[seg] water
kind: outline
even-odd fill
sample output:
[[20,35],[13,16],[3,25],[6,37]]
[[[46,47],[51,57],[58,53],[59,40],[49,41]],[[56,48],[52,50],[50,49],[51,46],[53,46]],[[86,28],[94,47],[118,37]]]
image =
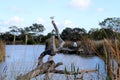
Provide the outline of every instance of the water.
[[[44,51],[45,47],[44,45],[6,45],[6,57],[5,62],[0,63],[0,76],[2,80],[2,78],[4,79],[5,77],[5,80],[14,80],[15,77],[21,74],[24,74],[31,70],[35,68],[37,64],[39,55]],[[73,65],[77,68],[79,68],[81,70],[92,70],[96,69],[97,64],[98,65],[100,66],[99,73],[100,71],[99,76],[100,80],[104,80],[102,79],[105,78],[104,62],[99,58],[96,56],[87,58],[78,56],[76,55],[69,55],[59,54],[55,54],[57,55],[53,58],[56,64],[58,62],[64,62],[62,63],[64,64],[56,69],[64,70],[66,66],[67,70],[71,70],[71,65]],[[90,80],[90,79],[94,80],[98,80],[98,73],[88,73],[90,74],[85,74],[84,76],[84,80]],[[53,80],[66,80],[66,76],[64,75],[54,74],[50,74],[52,75],[51,78]],[[44,75],[42,75],[37,77],[37,80],[41,80],[42,79]],[[44,59],[44,62],[46,62],[48,57],[47,55]],[[73,76],[68,78],[70,78],[70,80],[74,77]],[[78,75],[79,78],[82,75]]]

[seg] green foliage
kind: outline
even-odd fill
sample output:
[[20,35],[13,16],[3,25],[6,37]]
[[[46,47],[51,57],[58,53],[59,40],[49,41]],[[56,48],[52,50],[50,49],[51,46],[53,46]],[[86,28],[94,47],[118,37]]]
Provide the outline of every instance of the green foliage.
[[70,40],[71,39],[70,35],[71,36],[72,29],[71,28],[68,28],[64,29],[61,35],[64,40]]
[[113,18],[109,18],[103,19],[105,20],[99,23],[99,24],[101,27],[111,29],[117,32],[120,32],[120,18],[114,17]]
[[[74,28],[70,28],[68,27],[63,30],[61,34],[62,39],[66,41],[66,40],[69,41],[80,41],[84,39],[84,38],[88,38],[89,37],[90,39],[97,40],[101,40],[105,38],[110,39],[115,39],[115,36],[117,36],[120,41],[120,33],[118,33],[120,30],[120,18],[113,17],[115,18],[107,18],[103,21],[98,24],[103,27],[100,29],[94,29],[96,28],[91,29],[87,34],[87,31],[83,28],[78,28],[80,27]],[[6,44],[10,43],[10,45],[13,41],[14,35],[16,35],[15,38],[16,38],[16,42],[19,42],[19,44],[21,40],[21,43],[25,43],[26,37],[25,38],[26,33],[28,36],[28,34],[32,36],[33,38],[31,39],[34,39],[27,42],[33,43],[34,40],[36,44],[37,43],[45,43],[46,40],[50,38],[51,34],[51,33],[46,34],[48,35],[41,35],[41,31],[42,33],[45,29],[43,25],[41,24],[33,23],[35,24],[33,24],[30,26],[22,28],[18,28],[17,26],[13,26],[9,27],[10,29],[10,31],[5,33],[1,33],[0,35],[0,39],[4,40],[8,43]],[[29,36],[28,39],[29,41]]]
[[27,41],[27,44],[35,44],[34,40],[30,39]]
[[[44,41],[42,38],[44,37],[39,34],[45,30],[45,29],[43,25],[41,24],[33,23],[35,24],[31,24],[33,25],[28,27],[22,28],[18,28],[17,26],[13,26],[9,27],[10,31],[5,33],[0,33],[0,39],[5,40],[7,44],[12,44],[13,40],[13,37],[16,41],[17,42],[18,42],[22,44],[23,43],[25,43],[26,37],[25,36],[26,34],[31,36],[28,36],[28,44],[39,43],[41,42],[41,40],[45,42],[45,38]],[[32,35],[32,39],[31,37]],[[14,36],[15,35],[17,36]]]
[[66,65],[64,69],[65,74],[67,74],[68,70],[67,71]]
[[71,71],[74,72],[74,79],[76,79],[79,72],[79,68],[78,66],[77,70],[75,66],[72,62],[71,67]]
[[117,34],[110,29],[107,29],[103,28],[101,29],[92,29],[88,32],[89,36],[89,38],[96,40],[101,40],[105,38],[110,39],[114,39],[116,35]]
[[33,23],[31,27],[30,25],[30,30],[33,32],[37,33],[42,32],[45,30],[44,26],[41,24],[34,23],[34,25]]
[[87,34],[85,29],[83,28],[72,28],[74,29],[69,28],[65,28],[62,33],[61,35],[64,40],[75,41],[83,39],[82,38],[82,36],[85,36]]
[[10,28],[9,26],[10,32],[10,33],[14,35],[18,35],[19,29],[17,26],[11,26]]

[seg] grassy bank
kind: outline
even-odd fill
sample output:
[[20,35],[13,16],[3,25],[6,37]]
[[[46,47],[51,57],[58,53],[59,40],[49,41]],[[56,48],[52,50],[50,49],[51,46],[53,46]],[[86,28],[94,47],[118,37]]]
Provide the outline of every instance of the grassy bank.
[[[73,47],[73,43],[75,42],[71,41],[65,41],[65,43],[63,47],[65,48],[74,49],[76,50],[72,52],[71,50],[71,52],[67,51],[61,51],[61,53],[66,54],[75,54],[83,56],[91,56],[96,55],[96,53],[95,55],[96,51],[100,53],[100,55],[103,55],[103,50],[104,40],[101,40],[97,41],[89,39],[84,39],[86,40],[76,41],[77,45],[77,47]],[[50,41],[49,38],[46,42],[46,49],[48,49],[50,45]],[[55,44],[57,48],[59,46],[59,42],[58,39],[55,39]]]
[[[107,75],[106,80],[120,80],[120,40],[118,39],[111,40],[109,39],[105,39],[97,41],[88,39],[80,41],[77,41],[78,48],[83,49],[83,54],[75,52],[73,54],[76,54],[81,56],[82,55],[88,55],[86,56],[91,55],[97,55],[99,57],[105,62],[106,66],[106,73]],[[73,42],[71,41],[65,41],[65,43],[64,47],[72,49],[75,48],[71,45],[73,45]],[[59,42],[56,38],[55,42],[56,40],[56,46],[60,45],[59,44]],[[67,52],[63,52],[63,54],[70,54],[72,53]],[[49,44],[49,39],[47,42],[48,47],[50,43]]]
[[4,61],[5,59],[5,42],[4,42],[0,40],[0,62]]
[[112,40],[104,39],[105,40],[95,42],[95,46],[91,46],[94,50],[97,56],[101,58],[104,62],[106,65],[105,64],[106,68],[106,73],[107,75],[106,80],[120,80],[120,43],[119,39]]

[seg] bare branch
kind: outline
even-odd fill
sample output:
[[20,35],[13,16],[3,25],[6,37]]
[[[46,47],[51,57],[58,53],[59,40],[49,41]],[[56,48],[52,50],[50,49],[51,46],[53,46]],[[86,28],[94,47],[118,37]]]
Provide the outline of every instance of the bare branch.
[[60,62],[56,64],[55,65],[54,61],[46,61],[48,62],[44,63],[43,64],[38,66],[34,69],[26,74],[18,76],[16,79],[17,80],[30,80],[32,78],[36,77],[41,74],[44,74],[51,71],[54,71],[55,68],[63,64],[61,63],[63,62]]
[[41,74],[44,74],[49,72],[50,73],[64,74],[71,75],[78,74],[82,74],[92,72],[97,72],[97,70],[82,70],[78,72],[71,71],[57,70],[55,68],[63,64],[60,62],[56,64],[55,65],[54,61],[49,61],[45,63],[41,66],[39,66],[26,74],[22,76],[22,75],[19,76],[15,79],[18,80],[30,80],[32,78],[36,77]]
[[52,22],[52,23],[54,27],[58,38],[60,42],[60,43],[59,47],[63,47],[63,46],[65,43],[61,37],[60,36],[59,30],[58,29],[53,19]]
[[83,70],[78,72],[70,71],[57,70],[52,70],[54,71],[50,71],[51,73],[64,74],[70,75],[79,74],[92,72],[97,72],[97,70]]

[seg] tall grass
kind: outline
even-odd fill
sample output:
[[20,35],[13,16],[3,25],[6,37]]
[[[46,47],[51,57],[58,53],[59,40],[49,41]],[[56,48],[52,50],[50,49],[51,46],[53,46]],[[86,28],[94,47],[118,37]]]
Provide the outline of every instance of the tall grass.
[[105,39],[104,49],[106,56],[105,58],[106,62],[105,60],[107,71],[107,75],[108,75],[107,79],[113,80],[117,79],[115,80],[120,80],[120,42],[116,39],[113,41],[107,40]]
[[1,40],[0,41],[0,62],[4,61],[5,59],[5,42]]
[[[80,47],[84,49],[85,50],[87,51],[84,53],[96,53],[96,55],[102,59],[105,63],[106,67],[105,65],[106,70],[106,74],[107,74],[106,80],[120,80],[120,41],[119,36],[115,36],[118,38],[114,39],[104,39],[99,41],[89,40],[91,39],[86,39],[81,41],[77,41],[78,47]],[[72,47],[72,43],[74,42],[68,41],[64,41],[67,43],[63,46],[66,47],[70,48]],[[57,39],[56,41],[58,46],[58,44],[59,44]]]
[[120,43],[119,39],[109,40],[111,39],[104,39],[104,40],[97,42],[91,42],[95,45],[91,45],[92,50],[96,53],[96,55],[102,59],[105,63],[106,67],[105,65],[106,70],[106,74],[107,74],[106,80],[120,80]]

